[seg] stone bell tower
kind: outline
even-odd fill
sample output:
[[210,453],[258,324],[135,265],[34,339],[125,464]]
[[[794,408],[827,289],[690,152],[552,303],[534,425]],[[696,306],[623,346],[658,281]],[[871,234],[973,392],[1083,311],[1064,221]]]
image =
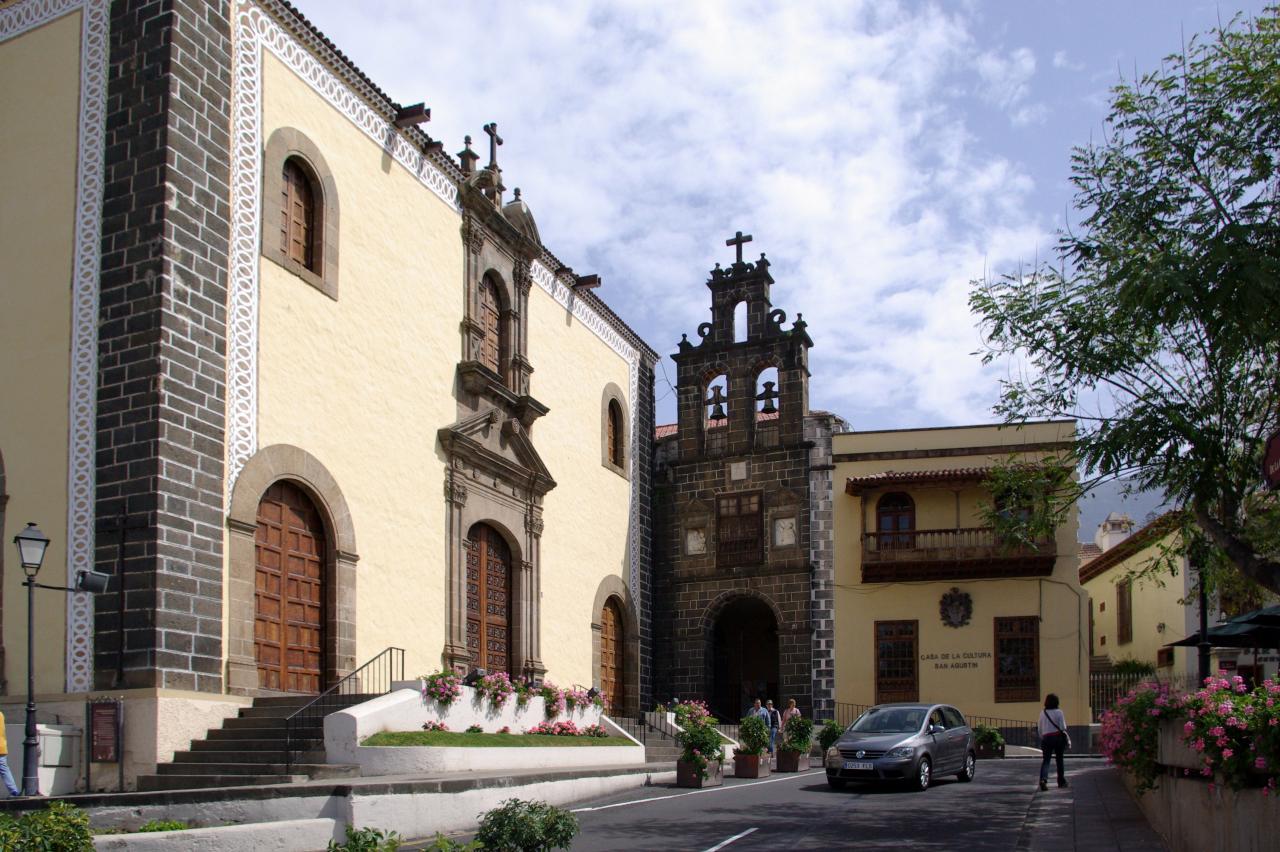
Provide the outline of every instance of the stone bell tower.
[[704,698],[720,717],[736,721],[753,698],[770,698],[783,705],[792,697],[807,714],[813,711],[810,533],[811,522],[810,443],[804,434],[808,412],[808,350],[813,345],[800,316],[787,328],[785,312],[772,306],[770,265],[763,253],[755,263],[743,261],[743,245],[752,239],[739,232],[725,244],[736,248],[736,260],[726,269],[717,264],[706,283],[711,292],[711,320],[698,326],[696,342],[684,335],[673,358],[678,368],[678,422],[673,434],[660,436],[655,457],[655,586],[660,603],[656,622],[658,698]]

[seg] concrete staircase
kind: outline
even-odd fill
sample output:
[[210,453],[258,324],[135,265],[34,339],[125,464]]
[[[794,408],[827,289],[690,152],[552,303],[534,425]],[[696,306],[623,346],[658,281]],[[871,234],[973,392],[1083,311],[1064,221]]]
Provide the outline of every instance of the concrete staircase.
[[673,737],[637,719],[617,718],[610,716],[610,720],[646,746],[646,763],[661,763],[674,765],[683,751]]
[[[297,730],[302,739],[295,738],[294,762],[289,766],[286,754],[286,719],[312,700],[315,696],[256,697],[251,707],[241,709],[237,717],[225,719],[220,728],[209,730],[205,739],[193,741],[189,750],[176,752],[172,762],[158,765],[156,774],[138,777],[138,791],[147,791],[246,786],[288,783],[317,778],[355,777],[360,774],[357,765],[325,764],[322,720]],[[369,700],[372,695],[352,695],[331,698],[337,711]]]

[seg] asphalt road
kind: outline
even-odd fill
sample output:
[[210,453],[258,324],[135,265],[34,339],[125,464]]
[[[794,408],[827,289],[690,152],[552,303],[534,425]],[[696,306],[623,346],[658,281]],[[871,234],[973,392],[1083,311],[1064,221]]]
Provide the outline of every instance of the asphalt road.
[[1089,814],[1076,814],[1075,794],[1115,785],[1120,797],[1127,797],[1111,769],[1096,761],[1081,761],[1069,770],[1073,788],[1034,795],[1038,760],[981,761],[975,781],[964,784],[952,778],[939,779],[923,794],[899,788],[850,785],[839,791],[829,789],[822,769],[799,774],[777,774],[759,781],[728,779],[723,787],[694,791],[658,786],[575,806],[582,832],[572,845],[573,852],[596,850],[696,850],[700,852],[795,849],[818,850],[842,849],[983,850],[1091,849],[1156,850],[1164,848],[1135,811],[1113,820],[1091,808]]

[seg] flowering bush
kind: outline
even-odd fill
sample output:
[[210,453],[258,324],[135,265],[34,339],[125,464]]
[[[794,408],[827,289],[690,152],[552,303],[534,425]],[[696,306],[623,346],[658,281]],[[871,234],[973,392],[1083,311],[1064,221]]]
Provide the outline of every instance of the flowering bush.
[[429,720],[423,724],[422,729],[425,731],[449,731],[448,727],[445,723],[432,720]]
[[[673,709],[677,724],[682,728],[692,725],[707,724],[711,716],[709,709],[705,702],[698,700],[694,700],[676,704]],[[716,721],[712,720],[709,724],[714,725]]]
[[472,724],[466,729],[466,733],[483,733],[483,728],[478,724]]
[[445,707],[461,695],[461,680],[457,674],[451,671],[443,671],[423,676],[424,685],[422,691],[423,700],[433,700]]
[[709,778],[708,765],[710,761],[724,761],[723,740],[715,726],[717,721],[707,712],[705,704],[698,702],[691,702],[676,706],[677,719],[681,718],[681,708],[701,706],[685,713],[681,731],[675,736],[682,749],[681,761],[692,764],[701,779]]
[[1157,761],[1160,719],[1169,714],[1171,701],[1167,687],[1144,682],[1117,702],[1115,708],[1103,714],[1101,722],[1101,744],[1103,752],[1111,763],[1129,772],[1135,779],[1138,793],[1154,788],[1160,769]]
[[1181,700],[1180,713],[1186,720],[1183,726],[1183,741],[1200,755],[1203,763],[1201,774],[1208,778],[1219,771],[1229,787],[1237,789],[1263,777],[1268,791],[1274,791],[1280,769],[1280,685],[1269,679],[1252,691],[1248,690],[1243,678],[1237,675],[1229,679],[1221,676],[1207,678],[1203,688]]
[[1110,762],[1133,773],[1140,791],[1154,787],[1160,771],[1157,758],[1160,722],[1165,719],[1182,719],[1182,739],[1201,759],[1200,775],[1211,779],[1217,772],[1229,787],[1236,789],[1262,781],[1268,793],[1275,791],[1280,772],[1280,684],[1269,679],[1250,692],[1241,676],[1207,678],[1200,690],[1186,696],[1172,696],[1164,686],[1141,684],[1118,702],[1115,709],[1102,715],[1102,746]]
[[580,688],[565,689],[563,693],[565,703],[568,710],[572,711],[576,708],[583,708],[591,703],[588,693]]
[[504,726],[496,732],[499,734],[510,734],[511,730],[509,726]]
[[488,700],[494,709],[501,709],[509,698],[517,691],[507,672],[496,672],[484,676],[477,681],[474,687],[478,695]]
[[529,681],[526,677],[520,676],[512,682],[516,698],[517,706],[521,708],[525,707],[530,699],[537,691],[533,689]]
[[592,704],[597,708],[604,711],[609,709],[609,702],[602,692],[598,692],[591,700]]
[[526,733],[537,735],[562,736],[579,736],[588,735],[584,730],[580,730],[571,720],[557,722],[545,721],[528,729]]
[[609,735],[603,726],[599,724],[594,724],[584,727],[581,731],[582,735],[585,736],[601,738],[607,738]]
[[545,703],[545,714],[549,719],[566,711],[566,695],[552,683],[548,681],[542,684],[538,691]]

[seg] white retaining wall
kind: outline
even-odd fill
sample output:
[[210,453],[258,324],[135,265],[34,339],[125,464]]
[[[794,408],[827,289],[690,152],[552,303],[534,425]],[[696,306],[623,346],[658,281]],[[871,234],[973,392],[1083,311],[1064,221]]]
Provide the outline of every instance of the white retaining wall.
[[523,707],[518,707],[514,695],[498,710],[472,688],[463,686],[461,696],[445,707],[422,697],[418,681],[394,683],[395,691],[325,717],[324,724],[326,762],[359,765],[364,776],[489,771],[508,771],[543,768],[589,768],[607,766],[639,766],[644,764],[644,747],[607,719],[600,708],[590,705],[554,717],[551,721],[572,720],[579,728],[602,723],[612,735],[628,737],[632,746],[526,747],[372,747],[359,745],[366,738],[379,732],[418,731],[426,721],[442,721],[452,731],[464,731],[472,725],[479,725],[488,733],[508,726],[513,734],[520,734],[546,720],[544,699],[535,696]]

